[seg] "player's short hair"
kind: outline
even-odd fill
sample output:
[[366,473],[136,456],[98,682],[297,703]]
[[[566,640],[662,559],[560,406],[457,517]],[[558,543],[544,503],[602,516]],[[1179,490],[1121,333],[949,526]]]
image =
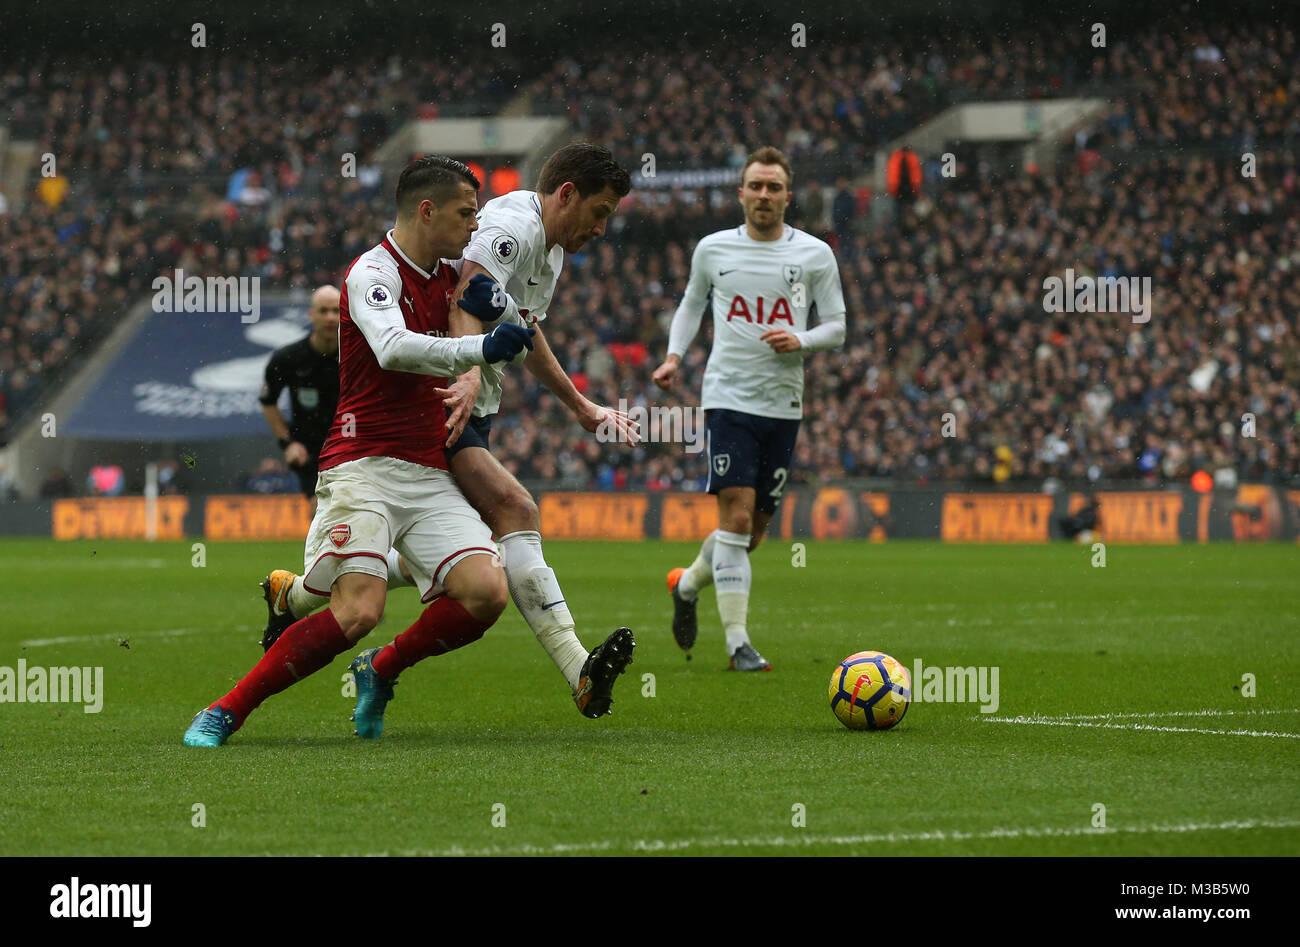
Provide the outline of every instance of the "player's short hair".
[[743,186],[745,174],[749,166],[756,163],[770,165],[778,165],[784,170],[787,180],[787,190],[791,190],[793,183],[793,173],[791,165],[787,157],[777,148],[770,146],[763,146],[752,152],[747,158],[742,168],[741,181]]
[[629,173],[615,162],[609,149],[589,142],[577,141],[563,147],[550,156],[542,167],[538,180],[537,191],[542,194],[551,194],[567,182],[573,182],[581,197],[597,194],[608,186],[620,199],[630,192],[631,182]]
[[454,198],[463,182],[470,184],[477,193],[482,185],[469,167],[458,160],[442,155],[425,155],[415,159],[408,164],[399,177],[396,189],[396,200],[398,215],[404,216],[414,211],[421,201],[427,199],[438,205]]

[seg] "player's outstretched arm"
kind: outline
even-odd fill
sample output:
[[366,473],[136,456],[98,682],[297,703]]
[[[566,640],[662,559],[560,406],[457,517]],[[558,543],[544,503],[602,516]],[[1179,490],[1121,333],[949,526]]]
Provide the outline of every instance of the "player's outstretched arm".
[[605,426],[605,430],[615,437],[616,442],[634,445],[640,442],[639,425],[622,412],[592,402],[579,392],[554,355],[538,327],[533,351],[525,358],[524,363],[528,370],[568,407],[586,431],[595,432]]
[[708,262],[705,258],[706,251],[702,243],[697,245],[693,254],[691,268],[686,291],[674,315],[670,328],[668,353],[664,361],[654,372],[652,378],[659,387],[671,391],[682,356],[699,330],[705,306],[711,289]]

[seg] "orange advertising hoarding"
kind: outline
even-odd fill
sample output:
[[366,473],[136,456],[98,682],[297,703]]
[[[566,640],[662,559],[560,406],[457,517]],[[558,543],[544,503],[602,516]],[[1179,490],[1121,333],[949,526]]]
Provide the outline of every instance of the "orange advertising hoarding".
[[[146,539],[146,500],[142,497],[100,497],[80,499],[59,499],[54,502],[52,510],[52,532],[55,539],[64,540],[99,538],[122,539]],[[166,496],[157,498],[156,521],[156,537],[161,540],[178,540],[184,538],[184,518],[189,508],[189,499],[177,496]]]
[[306,497],[295,494],[260,496],[212,496],[207,499],[204,518],[204,536],[214,540],[303,540],[311,523],[310,509]]
[[947,542],[986,542],[1039,543],[1048,541],[1050,520],[1054,504],[1053,496],[1043,494],[991,494],[953,493],[943,496],[941,524],[941,538]]
[[[1184,503],[1183,494],[1175,491],[1117,491],[1113,492],[1099,492],[1094,495],[1098,505],[1098,526],[1095,533],[1097,539],[1108,542],[1139,544],[1176,544],[1180,542],[1179,519]],[[1086,498],[1081,494],[1072,494],[1068,508],[1072,514],[1085,504]]]
[[717,500],[712,494],[664,494],[660,530],[661,539],[677,541],[701,541],[718,527]]
[[543,494],[539,505],[542,535],[546,538],[632,540],[645,538],[645,515],[649,505],[649,497],[642,494],[584,493]]

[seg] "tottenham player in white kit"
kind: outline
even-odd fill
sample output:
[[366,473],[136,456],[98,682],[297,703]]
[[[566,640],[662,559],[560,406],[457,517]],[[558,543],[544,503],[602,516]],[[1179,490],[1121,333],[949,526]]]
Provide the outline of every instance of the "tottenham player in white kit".
[[[705,541],[691,566],[670,571],[667,582],[674,601],[673,633],[678,645],[689,653],[697,637],[696,601],[701,590],[714,583],[731,668],[743,671],[769,670],[772,666],[751,644],[746,625],[751,579],[750,553],[759,545],[784,491],[803,410],[803,355],[842,346],[845,338],[845,309],[835,254],[825,242],[783,223],[791,197],[792,171],[787,158],[776,148],[764,147],[750,154],[743,168],[739,196],[746,221],[740,226],[706,236],[695,247],[687,289],[672,321],[667,357],[652,376],[661,389],[671,389],[684,353],[698,331],[707,298],[712,297],[713,344],[705,370],[701,403],[706,412],[709,492],[718,496],[719,527]],[[808,327],[811,307],[817,307],[817,326]]]
[[[567,252],[578,252],[591,238],[603,234],[607,220],[630,189],[630,178],[605,148],[578,141],[559,150],[542,166],[537,191],[518,190],[489,201],[479,213],[479,228],[460,259],[457,295],[479,273],[492,280],[505,311],[498,322],[483,322],[458,307],[450,311],[451,336],[475,335],[505,321],[536,329],[533,348],[517,358],[567,406],[585,429],[594,433],[608,418],[626,442],[637,443],[637,428],[623,414],[592,402],[579,393],[549,348],[537,323],[545,319]],[[630,663],[635,644],[631,631],[620,628],[590,653],[577,638],[574,621],[557,581],[542,554],[538,509],[530,493],[489,452],[490,421],[500,407],[502,366],[487,365],[464,375],[448,389],[439,389],[449,407],[447,454],[456,482],[497,538],[512,600],[569,684],[579,711],[594,718],[609,712],[611,682]],[[264,581],[271,616],[264,645],[273,640],[277,623],[289,622],[322,603],[302,589],[302,579],[279,569]],[[389,587],[412,584],[404,561],[393,550],[389,556]],[[583,673],[588,663],[601,670],[596,676]]]

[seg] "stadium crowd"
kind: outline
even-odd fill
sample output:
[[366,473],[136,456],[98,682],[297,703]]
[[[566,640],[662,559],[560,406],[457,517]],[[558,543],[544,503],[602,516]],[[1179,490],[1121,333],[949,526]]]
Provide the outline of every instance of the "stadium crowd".
[[[578,133],[609,144],[631,169],[653,152],[660,170],[736,166],[758,140],[783,146],[794,162],[796,201],[786,219],[830,241],[839,255],[849,319],[846,348],[809,358],[805,419],[793,480],[876,477],[913,481],[1183,477],[1198,468],[1246,479],[1285,480],[1300,471],[1300,231],[1294,142],[1300,135],[1300,63],[1293,33],[1280,27],[1227,27],[1209,32],[1154,30],[1099,52],[1056,33],[889,44],[865,59],[845,44],[806,50],[806,69],[755,69],[750,50],[636,52],[614,45],[584,60],[575,54],[528,78],[512,62],[477,78],[396,59],[361,82],[326,65],[267,67],[235,60],[202,75],[180,64],[145,64],[94,73],[53,64],[0,67],[11,130],[27,130],[76,185],[36,177],[24,212],[0,213],[0,426],[33,410],[164,271],[263,277],[271,286],[307,288],[337,279],[388,221],[391,198],[370,153],[400,122],[457,97],[499,102],[516,82],[537,110],[567,113]],[[604,237],[568,260],[545,330],[569,371],[596,401],[696,405],[709,330],[688,353],[680,386],[667,401],[651,382],[698,238],[740,222],[732,187],[634,189]],[[868,165],[873,150],[959,99],[1059,95],[1088,83],[1114,90],[1104,115],[1061,142],[1060,160],[1036,173],[967,161],[950,181],[926,158],[923,194],[900,203],[839,173]],[[580,430],[531,377],[511,371],[493,444],[518,476],[607,489],[693,489],[704,482],[704,458],[675,444],[605,445]],[[1144,326],[1121,314],[1045,313],[1043,279],[1071,269],[1092,275],[1152,276],[1156,307]],[[339,154],[356,150],[357,177],[336,174]],[[1258,151],[1255,177],[1242,176],[1242,152]]]

